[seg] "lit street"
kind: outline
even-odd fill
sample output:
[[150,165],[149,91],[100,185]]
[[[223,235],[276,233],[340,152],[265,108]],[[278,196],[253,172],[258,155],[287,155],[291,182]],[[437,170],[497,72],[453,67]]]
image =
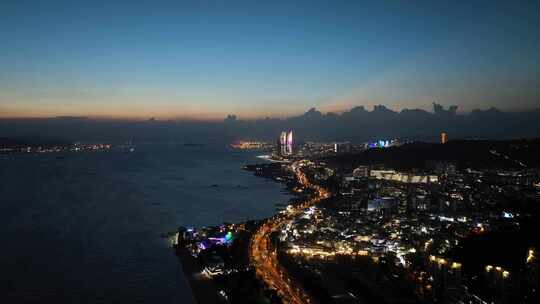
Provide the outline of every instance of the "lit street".
[[280,265],[277,256],[276,251],[271,241],[271,234],[279,229],[286,222],[294,218],[306,209],[318,203],[329,196],[329,193],[321,187],[311,184],[306,176],[299,168],[295,168],[295,172],[298,180],[305,188],[311,188],[315,190],[315,195],[311,198],[295,207],[284,216],[278,215],[271,218],[258,229],[252,238],[249,252],[251,263],[255,266],[257,274],[268,286],[276,291],[285,303],[312,303],[313,301],[308,294],[295,284],[294,280],[283,266]]

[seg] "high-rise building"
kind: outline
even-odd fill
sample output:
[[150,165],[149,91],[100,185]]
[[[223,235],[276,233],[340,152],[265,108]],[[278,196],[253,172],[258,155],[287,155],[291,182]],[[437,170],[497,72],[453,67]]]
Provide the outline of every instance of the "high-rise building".
[[350,142],[337,142],[335,143],[334,144],[334,152],[337,153],[342,153],[342,152],[346,153],[350,152]]
[[446,132],[442,132],[440,136],[440,142],[441,144],[445,144],[447,141],[447,134]]
[[281,131],[280,138],[280,142],[281,146],[285,146],[287,143],[287,132],[283,131],[282,133]]
[[291,131],[284,131],[280,133],[279,146],[279,151],[282,156],[287,156],[292,154],[293,152],[293,132]]

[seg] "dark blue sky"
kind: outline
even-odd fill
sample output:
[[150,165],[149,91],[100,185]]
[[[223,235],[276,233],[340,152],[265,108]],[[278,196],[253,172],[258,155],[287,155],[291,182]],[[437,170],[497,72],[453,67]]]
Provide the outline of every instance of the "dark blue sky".
[[459,105],[463,111],[494,106],[508,110],[519,110],[539,107],[540,2],[500,1],[203,1],[4,1],[0,3],[0,116],[40,116],[75,115],[129,117],[197,118],[221,118],[227,113],[238,113],[240,117],[271,116],[289,116],[314,106],[325,111],[338,111],[357,105],[384,104],[395,110],[406,108],[429,108],[432,101]]

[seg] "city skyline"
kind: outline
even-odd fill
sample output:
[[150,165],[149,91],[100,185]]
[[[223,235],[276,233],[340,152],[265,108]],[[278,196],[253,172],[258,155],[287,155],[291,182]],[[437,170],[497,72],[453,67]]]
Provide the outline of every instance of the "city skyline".
[[535,14],[539,4],[528,2],[478,1],[466,3],[420,1],[401,3],[302,1],[287,3],[168,1],[144,4],[119,1],[112,3],[91,3],[60,1],[46,4],[16,1],[2,4],[0,34],[10,47],[0,49],[0,118],[78,116],[118,119],[142,119],[221,120],[231,113],[245,120],[268,117],[285,118],[301,114],[313,106],[323,112],[343,112],[360,104],[368,108],[382,104],[395,111],[406,109],[430,109],[432,102],[458,106],[462,112],[495,107],[505,111],[522,111],[538,108],[540,82],[535,75],[540,65],[539,21]]
[[29,303],[338,304],[379,303],[460,304],[464,303],[525,304],[540,303],[540,271],[538,227],[540,211],[540,1],[520,0],[292,0],[5,0],[0,2],[0,209],[2,252],[2,303]]

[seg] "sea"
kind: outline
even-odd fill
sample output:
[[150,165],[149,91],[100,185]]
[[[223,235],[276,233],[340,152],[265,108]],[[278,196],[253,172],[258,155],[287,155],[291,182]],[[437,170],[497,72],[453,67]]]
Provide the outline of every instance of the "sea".
[[221,144],[187,145],[180,143],[142,143],[133,146],[133,153],[127,147],[115,148],[109,151],[77,152],[0,154],[0,303],[195,303],[180,263],[164,233],[175,231],[178,226],[205,226],[268,217],[275,212],[275,204],[285,202],[290,198],[283,186],[268,179],[257,177],[241,169],[244,164],[263,162],[255,151],[238,151]]

